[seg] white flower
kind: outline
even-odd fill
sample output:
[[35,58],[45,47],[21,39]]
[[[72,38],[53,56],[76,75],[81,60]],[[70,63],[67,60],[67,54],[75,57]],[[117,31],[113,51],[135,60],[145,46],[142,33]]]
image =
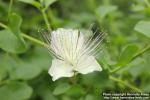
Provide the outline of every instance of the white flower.
[[52,77],[53,82],[54,81],[62,77],[72,77],[74,74],[74,72],[85,74],[95,71],[101,71],[102,69],[98,62],[96,60],[94,56],[95,51],[100,43],[101,43],[102,37],[102,35],[97,36],[93,41],[93,38],[92,38],[86,41],[83,35],[79,30],[67,29],[60,28],[55,31],[52,31],[51,36],[47,36],[45,37],[48,43],[48,47],[47,47],[51,54],[52,53],[54,55],[54,59],[52,60],[52,64],[48,72]]

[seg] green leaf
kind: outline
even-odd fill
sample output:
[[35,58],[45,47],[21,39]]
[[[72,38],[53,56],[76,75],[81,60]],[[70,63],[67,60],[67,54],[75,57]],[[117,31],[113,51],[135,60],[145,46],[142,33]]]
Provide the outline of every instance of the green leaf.
[[146,84],[146,86],[145,84],[143,88],[144,92],[149,92],[150,88],[150,82]]
[[4,65],[5,62],[4,57],[5,59],[4,55],[1,55],[0,53],[0,84],[1,82],[1,81],[7,77],[8,73],[7,74],[7,69]]
[[133,11],[138,12],[136,11],[141,11],[145,10],[145,7],[141,5],[133,5],[132,8]]
[[117,6],[113,5],[101,5],[97,8],[96,12],[99,16],[101,20],[102,19],[106,17],[105,16],[114,11],[117,10]]
[[21,42],[23,43],[21,44],[25,44],[23,37],[22,37],[20,28],[22,23],[22,19],[21,16],[18,15],[14,13],[12,13],[9,17],[9,25],[8,23],[9,28],[12,32],[12,33],[16,35],[16,36],[20,41]]
[[86,91],[84,91],[84,87],[83,89],[80,85],[72,85],[70,89],[66,92],[66,94],[72,97],[76,97],[74,98],[80,97],[85,94],[86,94]]
[[[106,70],[101,71],[103,72],[98,72],[90,73],[83,75],[82,74],[82,78],[81,82],[86,85],[89,86],[94,86],[92,87],[98,86],[103,87],[108,86],[109,81],[108,83],[109,80],[108,71]],[[109,86],[111,86],[110,83]]]
[[42,71],[42,67],[39,67],[38,63],[37,65],[36,62],[31,62],[30,60],[24,61],[18,57],[17,56],[15,60],[13,57],[9,56],[6,57],[8,58],[3,61],[4,62],[3,66],[8,69],[7,70],[9,73],[11,81],[12,80],[29,80],[34,78],[38,76]]
[[[26,58],[28,59],[23,59],[23,60],[18,57],[15,60],[13,57],[9,56],[6,57],[8,58],[2,61],[0,58],[0,62],[1,60],[4,64],[2,65],[7,68],[8,71],[9,69],[10,78],[13,80],[30,80],[38,76],[39,76],[39,75],[42,71],[46,71],[46,73],[51,64],[51,59],[48,53],[45,48],[40,47],[39,49],[38,45],[36,48],[35,46],[35,52],[31,51],[32,54],[29,54],[31,55]],[[30,51],[27,52],[30,53]],[[1,66],[1,62],[0,64]]]
[[5,78],[7,74],[6,68],[1,66],[0,64],[1,68],[0,69],[0,83],[2,79],[3,81],[4,76]]
[[10,25],[8,25],[12,32],[13,32],[19,39],[21,35],[19,34],[21,34],[20,27],[22,22],[22,18],[18,15],[14,13],[10,15],[9,24]]
[[3,100],[23,100],[27,99],[31,96],[32,92],[32,88],[27,85],[26,83],[18,82],[11,82],[1,87],[0,88],[0,99]]
[[39,67],[37,66],[39,65],[30,62],[26,63],[28,62],[24,63],[22,63],[16,66],[16,68],[10,72],[11,76],[10,75],[11,79],[15,80],[13,79],[18,80],[19,79],[24,80],[28,80],[34,78],[39,75],[42,71],[43,70]]
[[45,7],[47,8],[52,4],[58,0],[44,0]]
[[86,94],[85,100],[95,100],[95,97],[93,95],[89,94],[87,96]]
[[47,49],[44,48],[40,46],[41,47],[37,46],[36,45],[34,52],[33,54],[32,52],[32,56],[30,60],[32,61],[30,62],[36,65],[36,66],[42,68],[42,70],[43,70],[47,71],[49,68],[51,64],[52,58],[48,52]]
[[27,49],[25,45],[22,43],[20,41],[10,30],[1,30],[0,33],[0,48],[4,50],[5,51],[13,53],[21,53],[25,52],[26,48]]
[[35,7],[40,9],[41,5],[38,1],[34,0],[17,0],[24,3],[30,4],[34,6],[35,6]]
[[149,38],[150,38],[150,21],[140,21],[135,25],[134,29],[139,32],[143,34]]
[[146,67],[145,60],[145,59],[139,57],[133,61],[128,65],[129,67],[128,72],[133,76],[131,77],[135,77],[134,78],[138,76],[142,73],[145,72]]
[[119,58],[118,63],[117,65],[122,66],[123,66],[129,63],[138,51],[139,49],[140,48],[136,45],[134,44],[130,44],[132,45],[129,45],[124,49]]
[[[41,100],[59,100],[56,98],[57,97],[53,95],[51,90],[53,89],[53,84],[51,83],[52,84],[48,83],[51,82],[49,80],[45,80],[45,77],[40,77],[43,79],[38,81],[42,82],[41,83],[39,87],[38,83],[37,86],[38,86],[35,90],[37,93],[41,98]],[[36,87],[35,85],[34,87]],[[46,77],[47,77],[47,76],[46,75]],[[55,84],[55,83],[54,82],[54,84]]]
[[59,95],[64,93],[72,87],[67,83],[62,83],[60,84],[54,89],[53,94],[55,95]]

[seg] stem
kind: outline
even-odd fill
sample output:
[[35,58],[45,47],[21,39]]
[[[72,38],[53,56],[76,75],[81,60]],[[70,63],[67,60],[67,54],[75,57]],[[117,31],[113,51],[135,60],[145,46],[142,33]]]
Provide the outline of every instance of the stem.
[[13,4],[13,0],[10,0],[8,11],[8,19],[11,13],[11,9]]
[[134,90],[134,91],[141,92],[143,91],[133,85],[130,84],[120,79],[116,78],[112,76],[109,76],[109,79],[124,85],[125,86],[126,86]]
[[37,39],[23,33],[21,35],[25,38],[33,42],[42,46],[48,47],[47,46],[49,45]]
[[112,70],[110,70],[110,72],[111,74],[116,72],[120,70],[122,67],[123,66],[120,66]]
[[50,24],[47,17],[45,10],[46,9],[41,9],[41,12],[43,16],[45,23],[49,31],[51,32],[51,29]]
[[77,82],[76,77],[77,73],[75,71],[73,77],[70,78],[70,80],[72,84],[76,84],[76,80]]
[[[142,55],[149,50],[150,50],[150,45],[148,45],[148,46],[144,48],[141,52],[137,53],[131,60],[129,63],[136,59],[138,57]],[[110,73],[114,73],[118,71],[124,67],[122,66],[120,66],[110,71]]]
[[147,51],[150,50],[150,45],[149,45],[146,47],[140,52],[133,57],[131,61],[132,61],[138,57],[142,55]]
[[6,28],[8,27],[4,24],[0,22],[0,27],[5,28]]

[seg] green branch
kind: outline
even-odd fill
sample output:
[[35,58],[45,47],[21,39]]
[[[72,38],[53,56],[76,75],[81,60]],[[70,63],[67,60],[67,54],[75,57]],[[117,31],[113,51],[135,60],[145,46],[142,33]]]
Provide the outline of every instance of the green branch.
[[109,76],[109,79],[119,83],[133,90],[138,92],[142,92],[143,91],[133,85],[130,84],[120,79],[116,78],[112,76]]
[[51,26],[48,20],[48,17],[46,13],[46,9],[47,9],[45,5],[42,5],[46,3],[42,0],[40,0],[40,3],[41,7],[39,9],[42,14],[43,17],[47,28],[49,32],[50,31],[51,32],[52,31]]
[[0,27],[5,28],[5,29],[8,28],[6,25],[0,22]]
[[137,53],[132,59],[131,61],[132,61],[138,57],[142,55],[146,52],[150,50],[150,45],[148,45],[148,46],[144,48],[141,52]]
[[[142,91],[138,88],[128,83],[123,81],[123,80],[116,78],[112,76],[109,76],[109,80],[110,79],[117,82],[122,84],[138,92],[140,92]],[[150,45],[148,45],[148,46],[144,48],[141,52],[137,53],[131,60],[129,63],[136,59],[138,57],[142,55],[149,50],[150,50]],[[114,73],[123,68],[122,66],[116,68],[115,69],[110,71],[111,74]]]
[[[134,56],[129,62],[129,63],[136,59],[137,58],[142,55],[146,52],[150,50],[150,45],[149,45],[146,47],[141,51]],[[120,66],[112,70],[110,70],[110,73],[114,73],[118,71],[123,68],[125,67],[122,66]],[[111,65],[110,64],[110,66],[111,66]]]
[[50,32],[52,31],[51,27],[46,14],[45,9],[42,9],[40,10],[44,19],[45,23],[47,27]]
[[33,42],[42,46],[48,47],[47,46],[49,45],[37,39],[23,33],[21,35],[25,38]]

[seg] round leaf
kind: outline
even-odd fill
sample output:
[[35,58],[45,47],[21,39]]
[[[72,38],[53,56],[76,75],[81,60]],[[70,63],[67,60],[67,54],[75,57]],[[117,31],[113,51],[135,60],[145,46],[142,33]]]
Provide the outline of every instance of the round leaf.
[[118,64],[116,65],[120,65],[123,66],[129,63],[136,53],[138,52],[139,48],[137,45],[133,44],[131,45],[129,45],[124,49],[119,58]]
[[10,30],[3,30],[1,31],[0,32],[0,48],[4,50],[5,51],[13,53],[21,53],[25,52],[26,48],[26,46],[21,42],[20,41]]
[[139,32],[143,34],[149,38],[150,38],[150,21],[141,21],[136,24],[134,29]]
[[22,22],[22,18],[18,15],[14,13],[10,16],[9,23],[9,27],[14,34],[19,38],[20,36],[21,31],[20,33],[20,27]]
[[117,6],[111,5],[102,5],[98,7],[96,11],[96,12],[99,16],[102,20],[107,14],[108,14],[116,10],[117,10]]
[[1,87],[0,88],[0,99],[3,100],[23,100],[27,99],[31,96],[32,92],[32,88],[27,85],[26,83],[16,82],[12,82],[8,84]]
[[61,83],[63,84],[60,84],[54,89],[53,94],[55,95],[59,95],[64,93],[72,87],[70,85],[66,83]]
[[23,63],[19,65],[18,65],[15,70],[12,70],[10,74],[12,75],[10,76],[12,79],[16,79],[27,80],[34,78],[40,74],[42,70],[42,69],[38,67],[38,65],[31,63]]

